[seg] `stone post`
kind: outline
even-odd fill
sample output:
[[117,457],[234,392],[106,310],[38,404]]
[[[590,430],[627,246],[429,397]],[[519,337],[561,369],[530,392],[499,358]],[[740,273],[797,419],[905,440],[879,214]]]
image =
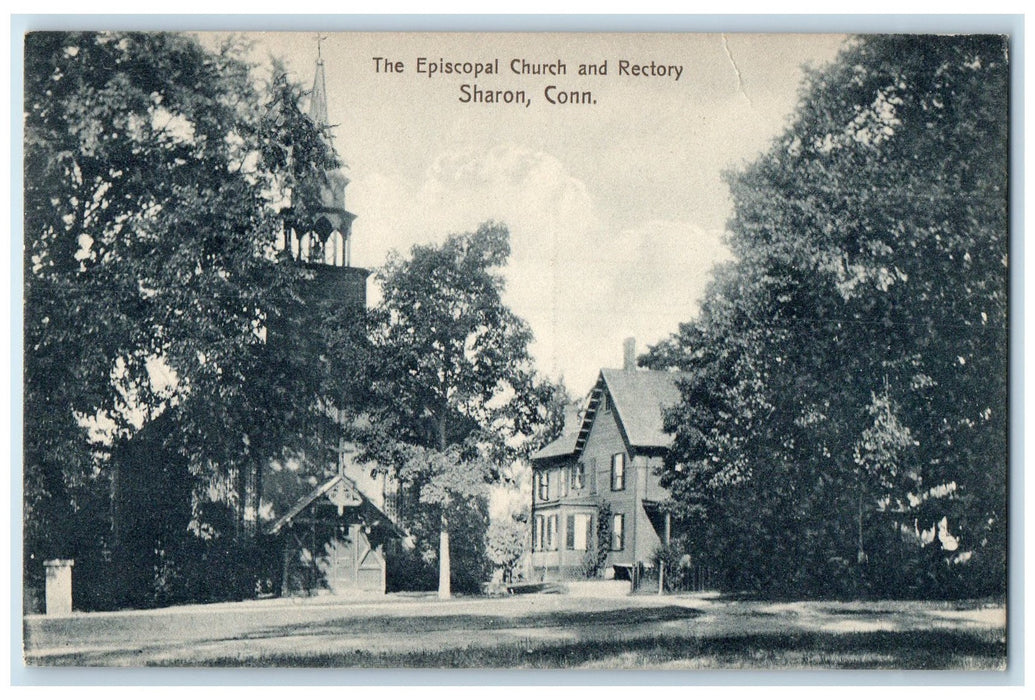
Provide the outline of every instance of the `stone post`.
[[67,559],[52,559],[44,562],[46,569],[46,587],[45,594],[47,615],[66,615],[72,613],[72,568],[75,560]]

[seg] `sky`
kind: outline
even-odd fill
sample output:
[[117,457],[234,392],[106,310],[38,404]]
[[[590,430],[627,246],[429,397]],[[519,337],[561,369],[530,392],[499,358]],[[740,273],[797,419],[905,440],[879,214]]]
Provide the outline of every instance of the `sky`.
[[[635,336],[639,353],[676,331],[679,323],[693,319],[715,264],[729,258],[722,234],[732,207],[722,173],[751,163],[790,123],[805,65],[818,67],[834,58],[845,37],[819,34],[340,34],[330,33],[320,40],[335,146],[348,168],[347,206],[354,213],[352,265],[376,269],[391,249],[406,253],[413,245],[443,241],[448,234],[471,231],[489,219],[509,226],[512,251],[504,300],[529,323],[536,338],[531,349],[540,372],[565,382],[576,397],[589,391],[600,368],[622,366],[622,339]],[[249,34],[256,59],[279,56],[295,80],[311,88],[317,55],[317,35],[310,33]],[[489,91],[525,92],[521,104],[462,103],[462,84]],[[429,74],[427,63],[498,65],[497,74]],[[511,63],[536,65],[564,63],[566,74],[514,74]],[[553,84],[552,93],[590,93],[585,104],[550,104],[543,92]],[[606,60],[607,75],[578,76],[579,65],[602,67]]]

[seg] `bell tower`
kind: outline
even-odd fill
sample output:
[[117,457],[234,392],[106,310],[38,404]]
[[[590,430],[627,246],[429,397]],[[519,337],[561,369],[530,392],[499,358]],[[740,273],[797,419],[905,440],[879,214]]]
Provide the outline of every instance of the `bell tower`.
[[[365,269],[352,266],[351,253],[352,223],[357,217],[346,208],[345,191],[350,180],[345,173],[345,165],[322,173],[319,185],[319,204],[313,220],[305,224],[302,231],[288,230],[284,232],[284,247],[294,259],[315,273],[314,292],[328,300],[335,300],[348,306],[366,308],[366,280],[370,273]],[[317,37],[318,52],[313,85],[310,95],[309,116],[317,127],[326,131],[329,124],[329,115],[324,62],[321,45],[323,37]]]

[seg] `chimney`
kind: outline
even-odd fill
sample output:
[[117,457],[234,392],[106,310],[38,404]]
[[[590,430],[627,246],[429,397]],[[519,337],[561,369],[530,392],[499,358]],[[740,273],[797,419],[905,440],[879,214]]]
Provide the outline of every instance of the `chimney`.
[[564,410],[564,422],[562,432],[565,433],[569,433],[574,431],[580,427],[580,411],[578,405],[567,405]]
[[623,345],[623,369],[626,371],[636,371],[636,357],[635,338],[629,337],[624,340]]

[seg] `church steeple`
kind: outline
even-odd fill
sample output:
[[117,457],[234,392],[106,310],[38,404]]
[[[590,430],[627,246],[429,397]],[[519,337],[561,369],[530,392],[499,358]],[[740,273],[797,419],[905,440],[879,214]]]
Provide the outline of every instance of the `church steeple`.
[[[301,231],[285,232],[293,258],[312,265],[327,265],[342,268],[351,268],[351,228],[355,215],[347,210],[345,202],[345,191],[349,181],[342,167],[323,172],[319,186],[319,206],[315,218]],[[322,56],[322,41],[327,37],[317,36],[318,51],[308,113],[313,123],[329,136],[329,115],[324,60]]]
[[313,122],[321,127],[329,126],[326,83],[324,65],[322,54],[321,44],[324,37],[317,36],[317,43],[318,54],[309,110],[309,115]]

